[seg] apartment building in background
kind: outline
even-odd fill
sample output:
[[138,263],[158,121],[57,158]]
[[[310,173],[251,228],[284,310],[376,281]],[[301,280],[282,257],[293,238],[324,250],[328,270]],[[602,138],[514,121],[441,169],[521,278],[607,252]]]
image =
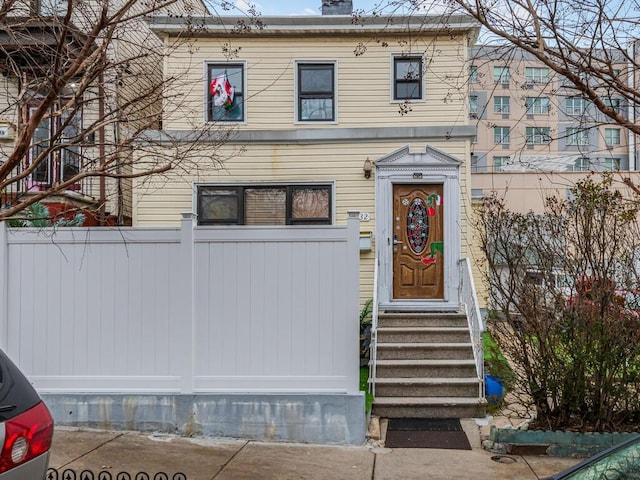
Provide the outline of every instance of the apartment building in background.
[[[564,78],[559,76],[533,56],[512,46],[474,46],[470,55],[471,61],[469,75],[470,94],[469,101],[469,116],[476,125],[478,134],[473,146],[472,173],[479,173],[512,171],[523,172],[570,172],[636,170],[636,162],[630,150],[629,134],[621,127],[612,123],[601,113]],[[606,101],[625,116],[630,115],[628,101],[612,92]],[[621,57],[616,72],[623,76],[627,75],[626,61]],[[607,94],[607,87],[602,85],[603,96]]]

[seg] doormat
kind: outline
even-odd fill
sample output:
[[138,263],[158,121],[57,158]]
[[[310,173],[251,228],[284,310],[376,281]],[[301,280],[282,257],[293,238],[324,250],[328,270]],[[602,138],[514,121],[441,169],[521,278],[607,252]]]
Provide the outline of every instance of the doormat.
[[385,441],[385,448],[425,448],[448,449],[471,450],[468,439],[458,419],[389,419]]

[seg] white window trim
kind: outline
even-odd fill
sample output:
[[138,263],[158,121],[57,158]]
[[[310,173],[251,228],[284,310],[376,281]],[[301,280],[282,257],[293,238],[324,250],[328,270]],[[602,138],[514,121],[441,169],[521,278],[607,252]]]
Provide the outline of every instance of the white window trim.
[[[510,96],[493,96],[493,114],[510,114]],[[498,106],[497,99],[501,99]],[[507,100],[505,105],[504,99],[508,99]]]
[[[293,75],[294,87],[293,104],[294,102],[294,124],[299,125],[308,125],[339,124],[339,96],[338,87],[339,65],[337,60],[312,59],[310,60],[295,60],[293,67],[294,69]],[[298,95],[298,64],[334,64],[334,70],[333,86],[334,92],[334,120],[319,121],[315,120],[311,121],[307,120],[299,120]]]
[[[540,67],[530,66],[525,68],[525,82],[533,84],[546,84],[550,82],[551,74],[551,70],[547,67]],[[527,75],[527,68],[535,74],[531,75]],[[544,76],[538,74],[540,73],[546,70],[546,74]]]
[[589,138],[589,134],[587,129],[578,127],[568,127],[565,133],[567,146],[584,146],[590,144]]
[[[622,137],[620,128],[605,128],[604,133],[605,145],[608,147],[619,147],[622,143]],[[615,140],[615,142],[610,142],[607,140]],[[611,135],[607,135],[610,131]],[[617,132],[617,135],[613,135],[613,134]]]
[[[226,59],[206,59],[203,64],[203,94],[204,92],[202,112],[204,125],[211,124],[240,125],[247,125],[248,119],[248,100],[247,102],[248,96],[247,90],[248,82],[247,77],[248,69],[246,60],[240,60],[230,61]],[[208,80],[209,76],[209,65],[212,64],[226,64],[235,65],[242,64],[243,72],[243,88],[244,100],[242,108],[243,108],[243,121],[220,120],[216,121],[212,121],[208,119],[208,106],[209,84]]]
[[[565,108],[567,116],[581,116],[585,114],[587,110],[588,106],[587,100],[583,97],[565,97]],[[576,103],[578,103],[579,107],[576,107]],[[569,103],[571,103],[571,107],[569,107]],[[578,112],[575,111],[579,108]]]
[[[425,70],[426,62],[426,57],[424,53],[420,54],[418,53],[414,54],[400,53],[391,53],[390,57],[389,74],[389,93],[390,103],[395,104],[401,104],[406,102],[411,103],[426,103],[426,74]],[[399,99],[394,99],[395,75],[395,58],[406,58],[408,57],[420,57],[423,71],[422,72],[421,99],[409,99],[405,100]]]

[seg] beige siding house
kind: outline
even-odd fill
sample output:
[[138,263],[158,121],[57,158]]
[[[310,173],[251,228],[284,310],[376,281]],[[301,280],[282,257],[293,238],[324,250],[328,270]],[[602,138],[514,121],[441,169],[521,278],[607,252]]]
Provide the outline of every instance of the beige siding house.
[[[372,236],[372,248],[362,250],[362,299],[372,297],[374,250],[389,247],[391,240],[391,197],[380,199],[381,188],[391,183],[383,173],[401,164],[402,170],[392,174],[404,183],[446,183],[443,171],[455,163],[457,174],[445,188],[445,197],[455,191],[456,220],[446,234],[458,239],[456,249],[465,256],[469,239],[469,171],[470,145],[475,131],[468,121],[466,86],[467,51],[477,35],[477,26],[465,17],[399,19],[391,26],[381,19],[364,19],[362,25],[353,25],[349,15],[308,17],[263,17],[264,28],[255,27],[241,34],[232,33],[238,18],[211,18],[182,51],[177,51],[165,62],[165,75],[182,78],[170,96],[179,105],[163,118],[163,129],[174,138],[213,127],[211,150],[194,162],[202,168],[178,172],[150,182],[147,178],[134,187],[134,224],[140,226],[175,225],[183,211],[196,211],[201,224],[300,223],[291,212],[287,188],[322,189],[322,215],[308,222],[339,224],[345,223],[349,209],[362,212],[361,234]],[[247,210],[247,195],[253,195],[256,203],[281,202],[273,208],[282,210],[278,218],[253,218],[248,211],[237,212],[233,218],[222,218],[214,211],[231,191],[243,196]],[[168,44],[188,31],[178,18],[152,18],[150,27]],[[210,85],[224,72],[235,92],[232,108],[215,107]],[[232,130],[231,138],[223,145],[213,144],[219,130]],[[215,169],[210,166],[214,156],[222,161]],[[367,164],[372,170],[370,176],[363,171]]]
[[[323,2],[323,16],[261,17],[259,25],[236,17],[205,17],[196,31],[178,17],[153,17],[149,27],[170,47],[179,39],[190,40],[170,54],[164,64],[164,76],[179,79],[168,93],[161,132],[149,132],[150,142],[164,141],[167,147],[199,137],[199,148],[188,158],[193,168],[174,170],[161,178],[144,179],[133,186],[133,221],[136,226],[176,226],[182,212],[195,212],[200,226],[249,225],[344,225],[349,211],[361,212],[360,300],[374,299],[370,384],[375,392],[374,412],[384,417],[482,415],[484,406],[480,333],[482,328],[467,259],[472,254],[470,160],[475,127],[469,124],[467,87],[468,53],[480,30],[476,22],[464,15],[381,18],[351,16],[351,1]],[[442,370],[431,370],[433,343],[446,352]],[[431,337],[433,325],[446,332],[442,338]]]

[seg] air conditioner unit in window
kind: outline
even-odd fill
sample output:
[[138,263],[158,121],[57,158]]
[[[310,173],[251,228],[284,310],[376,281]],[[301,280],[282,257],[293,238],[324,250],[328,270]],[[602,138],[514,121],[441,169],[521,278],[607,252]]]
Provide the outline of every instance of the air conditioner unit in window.
[[15,128],[12,123],[4,122],[0,122],[0,140],[13,140],[15,137]]

